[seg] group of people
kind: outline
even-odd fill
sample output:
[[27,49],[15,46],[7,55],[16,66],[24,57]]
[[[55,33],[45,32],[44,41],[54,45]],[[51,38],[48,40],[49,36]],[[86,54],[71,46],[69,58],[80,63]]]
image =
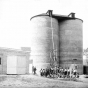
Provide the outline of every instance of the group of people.
[[46,77],[59,78],[74,78],[72,77],[77,78],[79,77],[79,72],[78,74],[77,69],[72,69],[66,68],[64,69],[60,67],[53,67],[55,68],[51,68],[41,69],[40,71],[40,75]]

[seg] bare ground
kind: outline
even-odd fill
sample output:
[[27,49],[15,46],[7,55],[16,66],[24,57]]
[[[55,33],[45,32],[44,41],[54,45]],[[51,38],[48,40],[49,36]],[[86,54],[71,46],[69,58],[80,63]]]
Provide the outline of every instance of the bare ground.
[[53,78],[55,79],[51,78],[48,78],[42,77],[31,75],[4,75],[0,76],[0,88],[88,88],[88,78],[84,78],[86,79],[83,78],[75,79],[65,79]]

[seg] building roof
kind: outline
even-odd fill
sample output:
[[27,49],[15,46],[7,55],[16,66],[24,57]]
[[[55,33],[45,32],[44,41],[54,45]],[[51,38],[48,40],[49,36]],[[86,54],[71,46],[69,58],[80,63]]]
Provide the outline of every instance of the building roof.
[[23,54],[30,54],[30,51],[24,51],[20,49],[14,49],[10,48],[0,47],[0,51],[7,52],[11,52]]

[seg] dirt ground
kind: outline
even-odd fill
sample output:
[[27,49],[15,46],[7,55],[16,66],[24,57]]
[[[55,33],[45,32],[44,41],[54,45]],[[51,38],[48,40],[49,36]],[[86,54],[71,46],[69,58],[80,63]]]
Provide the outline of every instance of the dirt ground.
[[1,75],[0,78],[0,88],[88,88],[88,78],[83,78],[79,77],[81,78],[74,80],[76,79],[72,80],[74,79],[62,79],[60,78],[61,79],[57,78],[52,79],[54,78],[49,78],[41,77],[33,75]]

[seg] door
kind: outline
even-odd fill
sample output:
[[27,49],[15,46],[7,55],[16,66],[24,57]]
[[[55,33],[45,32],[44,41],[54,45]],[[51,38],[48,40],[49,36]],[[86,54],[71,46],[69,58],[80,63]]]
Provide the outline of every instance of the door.
[[26,67],[27,69],[26,65],[27,67],[26,56],[24,56],[20,55],[22,56],[17,56],[17,74],[26,74],[27,73],[26,69],[27,71]]
[[7,56],[7,74],[17,74],[16,70],[17,62],[17,56]]
[[32,74],[33,73],[32,70],[33,65],[31,64],[29,64],[29,73]]
[[33,60],[29,60],[29,72],[30,74],[33,73]]
[[26,72],[27,68],[26,70],[26,56],[18,55],[20,56],[8,56],[7,59],[7,74],[26,74],[27,70]]

